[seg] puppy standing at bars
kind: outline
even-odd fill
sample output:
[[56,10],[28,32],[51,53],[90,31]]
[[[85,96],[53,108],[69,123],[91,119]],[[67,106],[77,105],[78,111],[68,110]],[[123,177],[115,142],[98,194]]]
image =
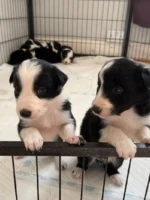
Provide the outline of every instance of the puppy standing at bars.
[[[63,88],[68,78],[64,73],[54,66],[45,61],[37,59],[33,59],[29,60],[26,60],[16,67],[14,67],[13,71],[10,77],[10,83],[13,83],[14,89],[14,94],[16,98],[16,110],[18,115],[20,119],[18,126],[18,132],[21,139],[24,143],[27,150],[36,151],[41,149],[44,141],[55,141],[61,138],[62,140],[71,144],[78,143],[79,141],[79,137],[75,136],[75,129],[76,123],[71,110],[71,105],[67,98],[63,95]],[[62,159],[62,169],[67,167],[66,163]],[[56,157],[56,166],[60,165],[59,164],[58,157]]]
[[[110,144],[115,147],[118,154],[120,158],[109,158],[108,163],[107,172],[110,177],[115,184],[121,185],[121,180],[119,176],[118,168],[123,164],[123,159],[132,158],[136,155],[136,146],[133,141],[144,143],[150,143],[150,70],[149,66],[135,62],[132,60],[125,58],[118,58],[120,59],[115,59],[108,62],[104,65],[98,75],[97,91],[95,99],[93,101],[92,106],[87,112],[83,120],[80,133],[87,142],[105,142]],[[78,157],[78,161],[77,168],[73,172],[74,177],[81,177],[82,172],[81,167],[82,169],[83,158]],[[86,170],[88,167],[90,159],[86,157],[84,169]]]

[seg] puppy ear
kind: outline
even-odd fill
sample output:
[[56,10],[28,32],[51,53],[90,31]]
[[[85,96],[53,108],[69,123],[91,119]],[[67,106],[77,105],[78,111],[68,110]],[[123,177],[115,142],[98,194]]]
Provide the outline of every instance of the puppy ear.
[[64,86],[68,79],[67,75],[65,74],[57,68],[55,66],[54,70],[55,69],[56,76],[58,79],[62,87],[63,86]]
[[14,67],[9,79],[9,82],[10,84],[13,83],[14,80],[14,76],[16,72],[16,67]]
[[142,78],[145,86],[149,91],[150,89],[150,68],[146,67],[148,68],[143,68],[142,72],[141,76],[142,74]]

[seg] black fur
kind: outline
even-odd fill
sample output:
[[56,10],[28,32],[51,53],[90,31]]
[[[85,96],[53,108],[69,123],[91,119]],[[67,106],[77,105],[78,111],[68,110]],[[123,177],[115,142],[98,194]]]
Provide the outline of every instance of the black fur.
[[41,43],[35,40],[28,40],[19,48],[22,49],[31,50],[35,48],[31,48],[31,45],[35,44],[39,47],[36,48],[40,47],[38,48],[42,47]]
[[30,59],[33,57],[30,51],[17,50],[13,52],[12,52],[9,58],[8,64],[13,65],[15,65],[19,64],[25,60]]
[[51,48],[41,47],[43,48],[38,48],[34,50],[35,52],[35,56],[36,58],[44,60],[50,63],[57,63],[61,62],[61,59],[60,52],[57,53],[51,50],[53,49]]
[[[144,116],[149,114],[150,112],[150,101],[149,103],[150,91],[149,89],[150,85],[150,73],[148,69],[144,69],[143,65],[135,62],[131,60],[124,58],[115,61],[112,67],[109,68],[104,71],[104,79],[103,92],[104,94],[114,106],[114,110],[116,114],[120,114],[124,111],[129,109],[133,106],[135,106],[135,110],[139,115]],[[120,87],[123,91],[119,94],[116,94],[116,88]]]
[[[46,98],[50,99],[55,97],[59,95],[62,90],[62,88],[66,82],[68,78],[67,75],[66,75],[57,68],[54,66],[45,61],[39,61],[40,65],[44,66],[43,67],[41,72],[36,79],[34,85],[34,91],[36,95],[40,98]],[[38,92],[40,88],[44,88],[43,91],[45,88],[45,92],[40,92],[43,94],[39,94]]]
[[[86,113],[81,125],[80,134],[87,142],[99,142],[99,140],[101,136],[101,130],[107,126],[107,124],[105,124],[104,120],[100,118],[93,114],[92,109],[91,111],[91,107]],[[114,160],[113,162],[111,161],[108,162],[107,171],[107,172],[109,176],[114,175],[119,173],[118,170],[118,168],[122,165],[123,161],[123,159],[121,158],[116,158],[112,159]],[[84,170],[87,170],[89,165],[91,162],[92,158],[86,157],[85,160],[84,162],[83,158],[84,157],[78,157],[78,160],[77,167],[82,168],[84,166]],[[104,169],[106,167],[105,164],[106,163],[102,161]],[[82,163],[85,162],[85,165]]]
[[76,121],[72,113],[71,108],[71,103],[67,100],[63,103],[62,108],[62,110],[65,111],[69,111],[70,118],[73,119],[74,126],[76,127]]

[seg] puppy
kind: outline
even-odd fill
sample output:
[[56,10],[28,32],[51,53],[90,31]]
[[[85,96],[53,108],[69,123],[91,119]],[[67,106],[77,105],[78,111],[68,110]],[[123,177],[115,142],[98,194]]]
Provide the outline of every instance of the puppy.
[[47,43],[48,48],[53,52],[57,54],[60,54],[62,47],[60,43],[56,41],[51,41],[53,42]]
[[68,46],[62,46],[61,51],[61,62],[65,64],[69,64],[73,62],[75,55],[72,48]]
[[43,44],[35,40],[31,39],[28,40],[19,48],[25,51],[27,50],[31,50],[45,46],[44,47],[47,45],[44,45],[44,42]]
[[[150,69],[146,66],[142,64],[138,63],[126,58],[120,58],[109,61],[105,64],[99,73],[98,76],[97,93],[95,98],[93,101],[92,106],[87,112],[83,120],[81,127],[81,135],[89,142],[106,142],[110,144],[115,147],[118,154],[120,158],[113,159],[109,158],[107,172],[110,177],[114,176],[113,177],[112,181],[120,185],[121,182],[118,176],[118,167],[122,165],[123,159],[132,158],[135,156],[136,151],[136,147],[133,141],[136,141],[144,143],[150,143],[150,132],[149,128],[150,124]],[[82,172],[81,173],[82,163],[82,158],[78,158],[77,168],[73,172],[74,177],[80,177]],[[89,162],[89,158],[86,158],[85,163],[85,170],[87,169]]]
[[[75,144],[79,142],[79,137],[74,136],[76,123],[71,110],[71,104],[68,100],[63,93],[63,88],[67,81],[67,76],[57,68],[45,61],[37,59],[25,60],[22,64],[15,67],[10,77],[10,83],[13,83],[14,89],[14,94],[16,98],[16,110],[20,120],[18,126],[18,131],[19,135],[25,146],[27,150],[36,151],[41,149],[44,141],[57,141],[59,137],[65,142],[67,142],[71,144]],[[66,164],[62,159],[62,168],[66,168]],[[56,156],[56,166],[59,166],[58,158]]]
[[[50,63],[57,63],[61,62],[60,52],[57,53],[53,51],[55,49],[50,48],[48,43],[48,48],[46,47],[37,48],[33,50],[34,54],[36,58],[44,60]],[[57,51],[56,48],[55,51]]]
[[7,63],[11,65],[14,65],[19,64],[25,60],[30,59],[34,57],[34,54],[31,52],[27,50],[25,51],[21,49],[19,50],[17,50],[11,53],[9,59]]
[[34,55],[36,58],[44,60],[50,63],[57,63],[61,62],[65,64],[71,64],[69,63],[73,62],[74,57],[74,53],[71,47],[65,46],[61,46],[61,44],[55,41],[51,42],[46,44],[48,45],[46,47],[36,48],[33,50],[34,54]]

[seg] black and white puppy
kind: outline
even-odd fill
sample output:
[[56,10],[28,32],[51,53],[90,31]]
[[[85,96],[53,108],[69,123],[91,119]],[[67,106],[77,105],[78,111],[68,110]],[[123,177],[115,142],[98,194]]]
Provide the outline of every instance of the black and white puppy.
[[9,59],[7,63],[11,65],[15,65],[19,64],[25,60],[30,59],[34,57],[34,52],[32,52],[28,50],[25,51],[21,49],[17,50],[11,53]]
[[[22,64],[15,67],[10,77],[10,83],[13,83],[14,89],[14,94],[16,98],[16,110],[20,120],[18,126],[18,132],[21,139],[24,143],[26,148],[32,151],[41,150],[44,141],[56,141],[59,136],[62,140],[71,144],[78,143],[79,141],[79,137],[75,136],[75,120],[72,113],[71,109],[71,105],[67,98],[63,95],[63,88],[68,78],[64,73],[54,66],[45,61],[37,59],[25,60]],[[66,163],[62,160],[62,168],[66,168]],[[58,159],[56,156],[56,164],[58,167]]]
[[61,62],[65,64],[69,64],[73,62],[75,55],[72,48],[68,46],[62,46],[61,51]]
[[32,50],[38,48],[45,47],[48,45],[45,43],[41,43],[38,41],[31,39],[28,40],[19,48],[25,51],[28,50]]
[[74,53],[71,47],[65,46],[61,46],[61,44],[55,41],[51,42],[46,44],[48,45],[46,47],[36,48],[33,50],[34,54],[34,55],[36,58],[44,60],[51,63],[57,63],[61,62],[65,64],[71,64],[69,63],[73,62],[74,57]]
[[[136,151],[136,147],[133,141],[145,143],[150,143],[150,128],[149,130],[150,122],[150,69],[146,66],[142,64],[138,63],[126,58],[118,58],[120,59],[115,59],[108,62],[104,65],[98,75],[98,80],[97,93],[95,98],[93,101],[92,106],[87,112],[83,121],[81,128],[81,135],[89,142],[105,142],[110,144],[115,147],[118,154],[120,158],[116,158],[115,160],[108,162],[108,167],[107,171],[108,175],[113,176],[113,181],[120,184],[120,179],[116,176],[118,173],[118,168],[122,163],[123,159],[131,158],[135,156]],[[72,174],[76,177],[81,176],[82,171],[81,173],[82,161],[79,157],[77,167]],[[87,169],[87,163],[85,169]]]

